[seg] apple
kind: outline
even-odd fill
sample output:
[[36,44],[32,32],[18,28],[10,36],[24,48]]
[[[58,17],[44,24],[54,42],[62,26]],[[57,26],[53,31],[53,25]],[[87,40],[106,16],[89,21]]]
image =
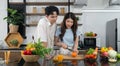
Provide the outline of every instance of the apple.
[[27,55],[31,55],[32,54],[31,50],[27,50]]
[[117,56],[118,59],[120,59],[120,53],[118,53]]
[[24,50],[23,53],[25,55],[27,55],[27,50]]
[[103,52],[102,55],[106,57],[108,57],[108,52]]

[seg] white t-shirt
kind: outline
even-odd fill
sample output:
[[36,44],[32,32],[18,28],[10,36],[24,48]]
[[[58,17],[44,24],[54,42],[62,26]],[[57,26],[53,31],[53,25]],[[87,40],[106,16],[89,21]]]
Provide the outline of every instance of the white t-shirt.
[[56,24],[55,22],[52,26],[51,24],[46,17],[41,19],[40,19],[38,24],[37,27],[37,40],[39,37],[41,41],[46,42],[47,42],[48,46],[47,47],[49,48],[53,48],[54,44],[54,36],[56,29]]

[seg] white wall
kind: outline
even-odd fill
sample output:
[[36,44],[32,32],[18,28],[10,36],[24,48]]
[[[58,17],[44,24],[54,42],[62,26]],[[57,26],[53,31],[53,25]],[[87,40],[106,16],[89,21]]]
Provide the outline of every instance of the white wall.
[[1,10],[0,15],[0,40],[4,40],[2,39],[6,36],[7,32],[7,22],[2,19],[6,16],[7,16],[7,10],[6,12],[7,4],[7,0],[3,0],[3,2],[0,2],[0,12]]
[[[83,14],[80,19],[81,19],[81,23],[82,23],[84,24],[80,27],[82,28],[78,30],[81,30],[83,33],[86,32],[92,31],[97,33],[98,35],[99,40],[100,38],[100,46],[103,47],[101,46],[106,46],[106,34],[105,36],[106,32],[106,29],[105,31],[106,27],[106,22],[115,18],[120,18],[120,11],[118,12],[108,12],[110,11],[106,12],[101,12],[99,11],[102,10],[120,10],[120,6],[110,6],[112,7],[108,6],[109,2],[108,1],[110,0],[88,0],[87,6],[85,6],[82,8],[74,8],[73,12],[80,13],[78,12],[82,12]],[[93,12],[91,12],[86,10],[90,10],[95,11]],[[98,10],[99,12],[95,12],[96,11],[94,10]],[[83,11],[88,11],[86,12]]]
[[83,26],[83,30],[82,28],[83,32],[87,32],[92,31],[97,33],[99,35],[97,37],[101,39],[100,43],[102,47],[103,46],[107,46],[105,45],[106,43],[106,22],[115,18],[120,18],[120,11],[119,13],[111,12],[106,13],[100,12],[102,13],[84,13],[84,18],[85,20]]
[[6,16],[7,16],[7,10],[6,12],[7,6],[7,0],[2,0],[4,1],[0,2],[0,40],[4,40],[5,36],[6,38],[7,32],[7,22],[2,19]]

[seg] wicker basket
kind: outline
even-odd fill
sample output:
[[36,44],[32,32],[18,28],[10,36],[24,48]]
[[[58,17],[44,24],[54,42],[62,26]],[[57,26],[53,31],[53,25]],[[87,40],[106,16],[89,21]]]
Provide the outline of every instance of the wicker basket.
[[40,56],[38,55],[22,55],[22,56],[26,63],[27,62],[37,62],[39,60]]

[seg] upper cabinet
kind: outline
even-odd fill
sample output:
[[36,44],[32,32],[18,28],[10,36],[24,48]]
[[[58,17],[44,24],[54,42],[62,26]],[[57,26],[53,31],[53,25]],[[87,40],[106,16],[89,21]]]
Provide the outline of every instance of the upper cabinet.
[[[60,14],[58,19],[57,22],[58,26],[62,21],[60,20],[64,18],[63,17],[65,14],[66,13],[71,10],[73,9],[70,9],[74,7],[73,6],[76,1],[77,0],[17,0],[19,1],[15,0],[10,0],[9,3],[10,4],[15,4],[13,5],[17,4],[15,5],[20,4],[21,4],[25,6],[25,19],[26,17],[25,24],[27,26],[36,26],[40,18],[44,17],[45,15],[45,7],[51,5],[57,6],[59,8]],[[74,13],[77,15],[82,15],[82,13]]]

